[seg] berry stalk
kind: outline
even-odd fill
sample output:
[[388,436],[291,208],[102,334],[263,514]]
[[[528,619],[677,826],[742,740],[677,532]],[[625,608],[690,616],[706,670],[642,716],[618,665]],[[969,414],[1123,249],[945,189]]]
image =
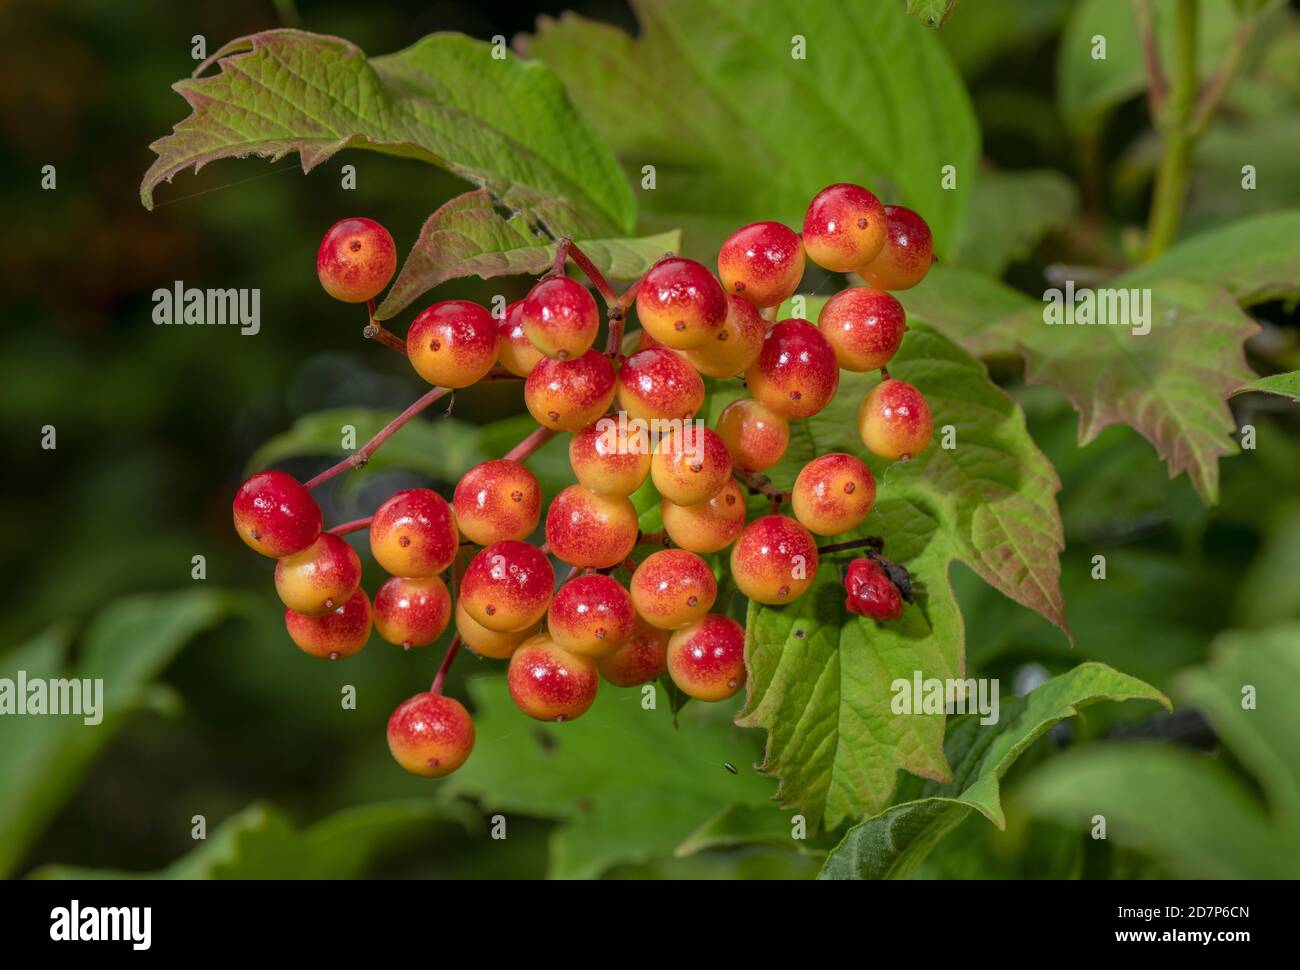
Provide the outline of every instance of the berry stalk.
[[328,468],[304,484],[310,490],[349,469],[363,467],[377,450],[403,426],[438,400],[450,393],[452,389],[441,387],[433,387],[392,420],[361,448],[345,459]]
[[405,357],[408,356],[405,342],[387,329],[374,317],[376,306],[375,300],[372,298],[367,301],[368,323],[363,329],[363,337],[373,340],[391,349]]
[[539,427],[525,438],[505,455],[503,459],[521,462],[525,461],[535,453],[547,442],[557,434],[556,430],[544,427]]
[[430,694],[441,694],[444,682],[451,665],[461,646],[461,638],[457,633],[452,639],[444,656],[430,688]]
[[373,520],[373,515],[345,522],[326,530],[335,535],[342,535],[368,528]]

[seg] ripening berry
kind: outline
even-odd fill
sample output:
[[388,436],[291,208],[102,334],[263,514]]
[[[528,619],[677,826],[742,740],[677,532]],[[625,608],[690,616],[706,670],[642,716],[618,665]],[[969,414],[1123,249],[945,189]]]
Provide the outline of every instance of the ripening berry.
[[510,373],[526,379],[544,355],[529,340],[525,333],[522,321],[523,300],[512,302],[506,309],[504,317],[499,323],[499,364]]
[[546,613],[554,587],[554,571],[547,556],[537,547],[523,541],[507,540],[486,547],[478,552],[468,565],[461,581],[459,598],[469,616],[484,627],[499,632],[512,633],[535,627]]
[[322,526],[322,514],[310,491],[293,477],[280,471],[267,471],[256,474],[242,484],[233,501],[233,520],[237,532],[247,545],[264,556],[279,558],[302,551],[312,544],[320,534]]
[[508,689],[517,706],[530,717],[546,721],[569,721],[583,714],[594,702],[599,682],[596,660],[574,654],[560,647],[547,636],[539,635],[524,642],[511,657],[507,673]]
[[458,599],[455,605],[454,614],[456,629],[463,643],[478,656],[489,659],[508,659],[519,645],[537,632],[533,627],[528,627],[521,631],[513,632],[501,632],[489,629],[472,618],[465,609],[463,603]]
[[797,477],[791,495],[793,510],[798,521],[812,533],[824,536],[838,535],[856,528],[868,515],[875,501],[876,485],[870,469],[853,455],[835,453],[818,457],[806,464]]
[[813,584],[818,565],[818,554],[815,542],[807,529],[795,520],[783,515],[771,514],[754,520],[744,530],[732,548],[730,561],[733,576],[740,591],[752,600],[766,605],[780,605],[797,599]]
[[411,697],[396,709],[388,722],[387,737],[390,750],[396,762],[409,772],[426,777],[441,777],[452,773],[468,759],[474,745],[475,735],[472,719],[462,704],[441,694],[425,692]]
[[507,539],[524,539],[535,529],[540,519],[541,499],[539,483],[532,472],[520,462],[507,459],[496,459],[484,462],[470,469],[457,484],[453,498],[455,517],[460,533],[475,543],[486,546]]
[[660,438],[651,462],[651,476],[656,489],[663,498],[679,505],[692,505],[705,502],[714,495],[732,478],[732,463],[730,454],[723,440],[714,430],[691,424]]
[[887,292],[867,287],[852,287],[842,291],[829,299],[819,315],[818,328],[831,344],[840,367],[848,371],[863,372],[878,369],[888,364],[900,347],[906,328],[905,312],[899,301]]
[[674,349],[688,349],[699,346],[715,336],[724,324],[727,311],[725,294],[721,286],[706,267],[696,261],[683,258],[669,258],[658,263],[646,274],[640,285],[636,299],[637,315],[643,329],[662,345]]
[[655,628],[637,616],[632,636],[614,651],[598,660],[598,670],[606,681],[618,687],[631,687],[654,681],[666,671],[666,652],[671,631]]
[[560,360],[577,358],[590,349],[596,338],[599,327],[599,313],[596,302],[585,286],[568,276],[558,275],[545,278],[534,286],[523,301],[522,324],[529,341],[547,357]]
[[885,210],[888,220],[888,239],[878,255],[868,263],[856,269],[867,285],[885,290],[901,290],[913,287],[925,277],[934,261],[932,234],[925,220],[912,210],[901,206],[887,206]]
[[859,408],[857,420],[861,438],[869,450],[879,457],[892,460],[906,460],[922,453],[929,443],[932,435],[932,414],[924,397],[918,389],[905,381],[891,379],[880,382],[863,400]]
[[818,329],[807,321],[788,319],[775,324],[767,333],[757,361],[746,372],[746,381],[751,396],[787,418],[806,418],[823,409],[834,397],[839,381],[839,367],[833,347]]
[[322,532],[312,544],[303,550],[280,559],[277,563],[274,578],[276,590],[285,605],[296,612],[309,615],[317,615],[331,611],[348,600],[360,585],[362,574],[360,558],[349,543],[333,533]]
[[786,418],[753,398],[741,398],[726,406],[717,419],[717,432],[727,446],[735,467],[744,471],[761,472],[774,466],[784,454],[789,442],[789,426]]
[[758,357],[766,332],[766,325],[755,306],[738,297],[729,294],[727,315],[723,327],[714,338],[693,349],[681,351],[681,355],[700,373],[714,377],[732,377],[746,370]]
[[568,564],[584,568],[606,568],[621,564],[635,546],[639,533],[637,513],[631,502],[624,497],[598,495],[580,485],[571,485],[556,496],[547,512],[545,532],[550,553]]
[[734,695],[744,684],[746,677],[744,650],[745,632],[739,623],[721,614],[707,614],[695,622],[675,632],[670,639],[667,650],[667,670],[675,685],[690,697],[707,702],[721,701]]
[[370,543],[372,555],[381,567],[391,575],[409,577],[434,576],[446,570],[452,563],[459,547],[459,534],[449,505],[440,495],[429,489],[416,488],[397,492],[380,506],[374,514],[370,528]]
[[708,564],[697,554],[681,549],[666,549],[651,554],[634,571],[630,586],[631,599],[638,615],[648,623],[661,629],[675,630],[692,623],[710,610],[717,596],[717,582]]
[[465,300],[450,300],[433,304],[420,313],[413,321],[407,335],[407,353],[413,367],[421,377],[432,385],[453,388],[463,388],[476,383],[490,371],[497,361],[500,338],[500,326],[483,307]]
[[623,361],[617,377],[616,392],[619,407],[627,413],[629,419],[638,418],[647,421],[655,418],[672,419],[689,419],[699,412],[705,396],[705,388],[699,373],[680,355],[666,348],[654,348],[637,352]]
[[797,234],[785,225],[775,222],[757,222],[738,229],[722,244],[718,259],[719,276],[726,293],[743,298],[753,306],[761,308],[778,306],[795,292],[802,278],[805,265],[804,248]]
[[636,616],[628,590],[609,576],[598,574],[586,574],[571,579],[558,590],[552,600],[547,617],[548,633],[556,644],[572,653],[599,659],[613,652],[632,636]]
[[802,236],[804,248],[809,258],[823,267],[834,272],[850,272],[870,262],[881,250],[885,243],[887,232],[886,210],[874,194],[859,185],[843,183],[829,186],[814,196],[805,215]]
[[661,504],[661,515],[665,531],[676,546],[694,553],[704,554],[717,552],[727,547],[738,537],[744,527],[746,516],[745,493],[733,477],[705,502],[684,506],[665,500]]
[[369,600],[364,590],[358,589],[345,603],[330,612],[316,616],[310,616],[286,609],[286,627],[293,642],[306,653],[319,658],[336,659],[352,656],[361,650],[369,639],[372,623],[372,613]]
[[615,396],[615,373],[608,357],[591,349],[574,360],[558,361],[547,358],[540,361],[525,382],[525,402],[529,411],[538,423],[553,430],[576,431],[594,422],[607,411]]
[[320,282],[329,295],[343,302],[360,303],[373,299],[387,286],[396,269],[396,248],[392,237],[382,225],[368,218],[356,217],[338,221],[324,235],[317,252],[317,271]]
[[850,563],[845,573],[846,610],[879,621],[894,621],[902,616],[904,608],[900,593],[878,562],[863,556]]
[[390,643],[409,649],[426,646],[436,641],[447,628],[451,615],[451,598],[443,581],[436,575],[422,578],[389,577],[375,593],[373,607],[375,628],[382,638]]
[[568,451],[571,467],[579,483],[596,494],[615,497],[627,497],[639,488],[649,474],[651,462],[648,434],[642,429],[629,428],[625,441],[620,442],[618,423],[611,418],[604,418],[572,434]]

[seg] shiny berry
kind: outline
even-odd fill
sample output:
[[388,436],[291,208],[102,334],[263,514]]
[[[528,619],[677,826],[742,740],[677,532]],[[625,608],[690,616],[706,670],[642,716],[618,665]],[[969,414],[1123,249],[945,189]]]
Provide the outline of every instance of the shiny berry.
[[524,331],[522,320],[523,299],[512,303],[506,309],[504,317],[499,323],[499,351],[498,358],[500,365],[510,373],[520,377],[527,377],[544,355],[529,340]]
[[293,477],[279,471],[266,471],[254,475],[242,484],[233,502],[233,518],[236,531],[248,546],[265,556],[278,558],[302,551],[312,544],[321,533],[322,514],[310,491]]
[[840,367],[849,371],[862,372],[878,369],[888,364],[900,347],[906,328],[904,309],[897,299],[885,291],[864,287],[853,287],[841,291],[826,302],[819,316],[818,328],[831,344]]
[[374,299],[387,285],[396,270],[396,248],[392,237],[382,225],[368,218],[357,217],[340,220],[326,232],[319,246],[317,256],[317,271],[320,282],[329,295],[343,302],[359,303]]
[[800,471],[793,488],[791,498],[794,513],[799,522],[812,533],[824,536],[838,535],[856,528],[868,515],[875,501],[876,485],[870,469],[853,455],[835,453],[814,458]]
[[534,474],[520,462],[507,459],[497,459],[484,462],[470,469],[458,483],[453,496],[453,508],[460,533],[473,542],[485,546],[502,540],[526,538],[536,527],[540,519],[541,497],[539,484]]
[[413,321],[407,335],[407,351],[411,364],[419,375],[432,385],[453,388],[463,388],[476,383],[490,371],[497,361],[500,338],[500,326],[483,307],[465,300],[450,300],[436,303],[422,311]]
[[619,423],[612,418],[603,418],[572,435],[568,451],[571,467],[579,483],[596,494],[615,497],[627,497],[639,488],[649,474],[651,463],[649,436],[643,427],[629,424],[625,434],[620,434]]
[[675,632],[669,640],[667,652],[667,670],[674,683],[690,697],[707,702],[721,701],[734,695],[743,685],[746,679],[744,650],[745,630],[736,621],[719,614],[707,614],[691,624]]
[[717,418],[717,432],[728,448],[735,467],[744,471],[757,472],[765,471],[779,462],[789,443],[789,427],[786,417],[752,398],[743,398],[730,403]]
[[700,373],[714,377],[732,377],[746,370],[758,357],[766,332],[766,324],[753,305],[738,297],[729,295],[727,316],[723,327],[714,338],[693,349],[681,351],[681,355]]
[[547,617],[548,633],[557,645],[573,653],[600,659],[613,652],[632,636],[636,617],[628,590],[608,576],[600,574],[586,574],[571,579],[558,590],[552,600]]
[[691,505],[705,502],[714,495],[732,478],[732,463],[730,454],[721,437],[713,430],[688,423],[684,427],[661,438],[652,458],[651,475],[656,489],[663,498],[679,505]]
[[434,576],[444,571],[451,565],[459,546],[459,537],[449,504],[438,494],[429,489],[416,488],[397,492],[380,506],[374,514],[370,528],[370,544],[373,557],[384,570],[395,576],[414,577]]
[[666,655],[670,632],[651,626],[638,617],[631,637],[614,651],[598,661],[599,672],[607,682],[619,687],[630,687],[654,681],[666,671]]
[[599,682],[596,661],[564,650],[544,634],[525,641],[512,655],[507,673],[507,685],[512,698],[523,713],[535,719],[547,721],[569,721],[585,713],[594,702]]
[[727,310],[725,294],[721,286],[706,267],[696,261],[682,258],[670,258],[657,263],[642,279],[636,299],[637,315],[644,330],[665,347],[676,349],[688,349],[699,346],[715,336],[724,324]]
[[463,603],[458,599],[454,609],[454,619],[457,632],[464,644],[478,656],[489,659],[508,659],[519,645],[535,633],[536,629],[530,626],[521,631],[511,632],[502,632],[489,629],[472,618],[465,609]]
[[280,559],[276,566],[274,580],[277,592],[285,605],[296,612],[309,615],[317,615],[331,611],[348,600],[360,585],[362,574],[360,558],[351,545],[334,533],[322,532],[312,544],[303,550]]
[[570,277],[559,275],[540,280],[523,300],[522,323],[529,341],[547,357],[561,360],[579,357],[593,346],[599,327],[599,313],[596,302],[585,286]]
[[877,562],[864,556],[851,562],[847,569],[845,579],[846,598],[845,605],[848,611],[880,621],[892,621],[901,618],[904,608],[900,592]]
[[698,413],[704,400],[705,388],[699,373],[682,356],[666,348],[654,348],[637,352],[623,361],[617,377],[616,394],[619,407],[627,413],[629,419],[687,419]]
[[608,357],[594,350],[590,350],[576,359],[563,361],[542,359],[528,377],[525,384],[525,402],[529,411],[538,423],[553,430],[576,431],[594,422],[607,411],[615,396],[615,373]]
[[872,453],[882,458],[894,460],[913,458],[923,452],[931,440],[933,420],[929,405],[919,390],[905,381],[890,379],[881,382],[863,400],[858,412],[858,425],[862,441]]
[[746,372],[746,381],[751,396],[787,418],[806,418],[823,409],[834,397],[839,381],[839,367],[834,350],[829,342],[817,328],[806,321],[791,319],[776,323],[768,332],[757,360]]
[[815,196],[805,214],[802,239],[808,257],[823,267],[834,272],[849,272],[865,265],[877,255],[885,244],[887,229],[886,210],[874,194],[859,185],[842,183],[829,186]]
[[717,552],[727,547],[739,536],[744,527],[746,516],[745,493],[733,477],[705,502],[683,506],[664,500],[661,504],[661,515],[665,531],[675,545],[691,552],[702,554]]
[[639,532],[636,509],[626,497],[597,495],[579,484],[561,490],[548,509],[545,528],[547,543],[551,553],[566,563],[583,568],[606,568],[620,564],[634,548]]
[[778,605],[792,601],[802,595],[813,583],[818,565],[818,554],[815,542],[806,528],[793,519],[783,515],[773,514],[757,518],[747,526],[732,548],[730,561],[733,578],[741,592],[752,600],[766,605]]
[[719,278],[728,294],[743,298],[756,308],[777,307],[795,292],[802,278],[805,265],[804,249],[798,235],[785,225],[775,222],[757,222],[738,229],[722,244],[718,259]]
[[409,649],[426,646],[436,641],[447,628],[451,615],[451,602],[449,593],[443,581],[437,575],[423,578],[390,577],[376,590],[373,606],[375,628],[382,638],[390,643]]
[[345,603],[330,612],[316,616],[310,616],[286,609],[285,617],[287,630],[294,643],[306,653],[319,658],[336,659],[352,656],[361,650],[369,639],[372,623],[372,614],[369,600],[364,590],[358,589]]
[[915,212],[902,206],[887,206],[885,210],[888,220],[888,239],[879,254],[867,264],[857,268],[859,274],[868,285],[885,290],[901,290],[913,287],[925,277],[934,261],[933,238],[927,222]]
[[554,571],[547,556],[535,546],[521,541],[507,540],[486,547],[478,552],[470,562],[461,580],[460,599],[470,617],[490,630],[509,633],[528,629],[537,625],[545,614],[554,588]]
[[674,630],[692,623],[709,611],[717,597],[717,582],[709,565],[697,554],[681,549],[666,549],[651,554],[634,571],[630,585],[631,599],[638,615],[652,625],[663,629]]
[[454,699],[428,692],[415,695],[400,705],[391,716],[387,728],[387,737],[390,750],[396,762],[409,772],[426,777],[441,777],[452,773],[469,758],[474,744],[475,736],[473,723],[464,706]]

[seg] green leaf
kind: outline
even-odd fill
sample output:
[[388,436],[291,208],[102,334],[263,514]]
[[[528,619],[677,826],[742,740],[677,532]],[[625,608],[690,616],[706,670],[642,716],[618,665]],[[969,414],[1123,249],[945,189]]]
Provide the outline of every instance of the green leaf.
[[[630,233],[635,219],[635,200],[613,157],[572,106],[558,80],[541,64],[493,58],[494,46],[456,34],[434,34],[397,53],[369,59],[348,40],[296,30],[270,30],[229,42],[198,68],[194,77],[173,86],[191,105],[193,113],[151,146],[158,156],[141,184],[141,200],[150,208],[155,187],[191,165],[197,169],[216,159],[253,154],[277,159],[298,151],[306,173],[344,148],[357,147],[433,163],[487,189],[507,207],[521,210],[558,233],[604,236]],[[200,76],[214,61],[221,70],[214,76]]]
[[63,668],[70,637],[62,627],[47,632],[6,658],[3,676],[12,679],[23,669],[29,680],[67,678],[102,680],[101,723],[91,725],[76,715],[6,717],[6,740],[0,747],[0,788],[6,795],[0,803],[0,874],[10,873],[21,860],[24,851],[79,783],[91,764],[132,713],[157,704],[161,697],[149,684],[187,642],[234,611],[238,602],[233,594],[215,590],[196,590],[177,593],[135,596],[119,600],[101,612],[80,639],[79,660],[71,670]]
[[1236,393],[1256,391],[1287,397],[1294,401],[1300,402],[1300,371],[1291,372],[1260,377],[1241,386]]
[[[1054,497],[1060,485],[1052,468],[1030,439],[1019,407],[990,381],[984,366],[928,326],[913,324],[889,372],[920,387],[932,407],[937,439],[925,453],[909,462],[889,464],[868,456],[880,486],[878,503],[862,527],[845,538],[871,533],[884,537],[885,555],[907,566],[917,586],[917,604],[897,623],[879,624],[847,614],[836,563],[826,556],[809,593],[779,609],[751,604],[747,627],[748,698],[742,724],[766,729],[770,736],[763,770],[780,778],[779,802],[798,806],[812,825],[838,826],[843,820],[878,811],[888,803],[898,768],[939,781],[950,777],[943,751],[944,715],[893,715],[890,684],[922,670],[924,677],[955,678],[963,674],[964,633],[949,574],[953,560],[963,562],[987,583],[1066,630],[1059,580],[1062,528]],[[778,488],[788,489],[802,465],[815,456],[833,452],[863,453],[854,414],[877,377],[844,373],[834,402],[815,417],[791,424],[791,443],[782,461],[769,474]],[[955,448],[939,446],[945,424],[955,428]],[[809,317],[819,309],[810,301]]]
[[996,723],[984,725],[974,713],[955,720],[944,747],[952,769],[952,780],[944,784],[925,783],[916,799],[895,806],[854,826],[827,858],[820,879],[855,879],[904,878],[912,873],[931,849],[976,810],[1000,828],[1005,828],[999,781],[1024,751],[1055,724],[1078,713],[1081,708],[1102,700],[1149,699],[1169,706],[1163,694],[1143,682],[1099,663],[1085,663],[1002,705]]
[[1006,172],[987,170],[979,172],[971,198],[969,215],[957,239],[955,258],[961,265],[996,276],[1000,275],[1009,263],[1027,256],[1038,241],[1049,232],[1067,225],[1075,218],[1078,208],[1078,193],[1072,181],[1056,171],[1044,169]]
[[[643,165],[655,165],[656,187],[640,196],[644,223],[651,227],[684,227],[688,251],[708,255],[728,232],[757,218],[778,219],[798,228],[810,198],[826,184],[847,180],[866,184],[923,214],[934,231],[938,252],[949,253],[963,220],[978,155],[978,131],[965,88],[936,36],[894,3],[846,4],[833,0],[635,0],[640,32],[635,39],[620,29],[567,14],[556,20],[541,18],[536,35],[522,39],[522,48],[555,69],[573,97],[640,183]],[[957,189],[945,192],[939,176],[944,165],[956,166]],[[792,57],[795,36],[805,39],[805,59]]]
[[[505,275],[540,274],[552,265],[557,245],[548,234],[535,230],[521,213],[502,214],[485,188],[449,200],[430,216],[375,316],[380,320],[394,317],[423,294],[446,280],[474,275],[487,279]],[[615,279],[637,279],[657,260],[680,247],[679,230],[645,238],[582,240],[578,244],[607,277]]]
[[942,26],[957,5],[958,0],[907,0],[907,12],[911,15],[919,17],[929,27],[937,28]]

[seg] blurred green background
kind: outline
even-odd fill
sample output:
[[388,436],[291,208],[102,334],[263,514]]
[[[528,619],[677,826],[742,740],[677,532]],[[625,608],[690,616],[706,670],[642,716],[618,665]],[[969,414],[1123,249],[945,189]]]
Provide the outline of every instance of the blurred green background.
[[[0,369],[8,463],[1,529],[9,608],[0,614],[0,646],[33,667],[72,641],[76,658],[117,637],[152,642],[159,676],[144,668],[102,750],[75,738],[43,739],[34,724],[0,721],[0,759],[7,759],[0,871],[22,876],[52,864],[131,872],[159,871],[194,850],[191,817],[200,814],[228,840],[181,874],[368,875],[443,877],[575,875],[726,877],[813,876],[821,860],[766,839],[719,838],[677,855],[678,820],[761,803],[771,789],[753,770],[762,736],[727,726],[735,706],[684,711],[694,734],[638,730],[634,692],[602,694],[601,734],[589,731],[558,744],[510,711],[491,707],[500,690],[475,687],[481,746],[500,739],[502,754],[453,795],[396,770],[383,741],[391,708],[430,679],[440,651],[398,652],[377,640],[345,666],[309,662],[287,642],[268,564],[247,551],[229,525],[229,500],[258,448],[308,414],[357,412],[359,439],[372,412],[403,407],[423,389],[403,361],[360,338],[361,311],[326,299],[315,278],[313,256],[322,231],[343,215],[372,215],[407,247],[429,213],[466,186],[429,166],[368,153],[343,153],[304,177],[296,159],[218,162],[162,188],[150,213],[136,194],[154,141],[187,113],[170,84],[192,71],[191,36],[204,34],[210,52],[232,37],[287,23],[349,38],[370,54],[400,49],[435,29],[511,37],[564,8],[635,30],[624,3],[491,4],[297,2],[25,2],[0,6],[6,82],[0,95],[0,238],[6,314]],[[1223,504],[1208,510],[1131,429],[1114,427],[1080,450],[1076,415],[1058,392],[1022,386],[1017,364],[992,360],[993,373],[1024,405],[1034,439],[1060,471],[1067,540],[1062,583],[1077,646],[958,566],[953,570],[966,620],[969,669],[1013,684],[1033,664],[1052,674],[1096,658],[1169,692],[1182,671],[1204,664],[1215,636],[1300,620],[1300,431],[1291,402],[1258,394],[1233,399],[1238,419],[1259,427],[1258,449],[1222,462]],[[1141,97],[1129,98],[1092,132],[1068,133],[1055,105],[1056,49],[1072,4],[967,1],[938,34],[966,80],[983,133],[983,165],[1010,178],[1025,168],[1048,171],[1050,211],[1009,256],[1004,278],[1036,294],[1051,263],[1115,264],[1146,212],[1153,155]],[[1256,60],[1196,159],[1186,230],[1300,202],[1300,174],[1249,197],[1213,188],[1215,166],[1233,168],[1244,143],[1262,156],[1292,159],[1300,142],[1300,29],[1289,15]],[[929,858],[922,874],[937,876],[1160,875],[1172,871],[1160,854],[1103,843],[1014,811],[1005,834],[975,816]],[[179,278],[192,287],[261,287],[262,331],[252,338],[228,328],[155,328],[150,292]],[[523,411],[518,387],[495,385],[458,396],[451,423],[409,441],[433,467],[465,467],[484,445],[473,428]],[[1044,739],[1014,769],[1028,774],[1057,748],[1107,736],[1117,718],[1141,723],[1126,730],[1215,744],[1195,717],[1154,718],[1151,705],[1108,705]],[[367,515],[382,497],[429,475],[382,465],[320,495],[326,523]],[[1296,369],[1296,313],[1281,301],[1251,311],[1268,325],[1250,357],[1263,372]],[[446,283],[437,293],[476,299],[522,295],[527,280]],[[451,673],[457,697],[493,666],[464,656]],[[279,466],[308,477],[327,461],[296,456]],[[1110,562],[1106,585],[1089,579],[1090,557],[1102,550]],[[653,790],[679,788],[661,826]],[[509,814],[509,839],[490,838],[490,814]],[[40,168],[57,166],[57,190],[39,190]],[[340,188],[340,165],[357,166],[356,191]],[[358,710],[340,707],[342,684],[358,688]],[[42,426],[57,428],[57,450],[39,448]],[[191,579],[192,556],[206,556],[207,581]]]

